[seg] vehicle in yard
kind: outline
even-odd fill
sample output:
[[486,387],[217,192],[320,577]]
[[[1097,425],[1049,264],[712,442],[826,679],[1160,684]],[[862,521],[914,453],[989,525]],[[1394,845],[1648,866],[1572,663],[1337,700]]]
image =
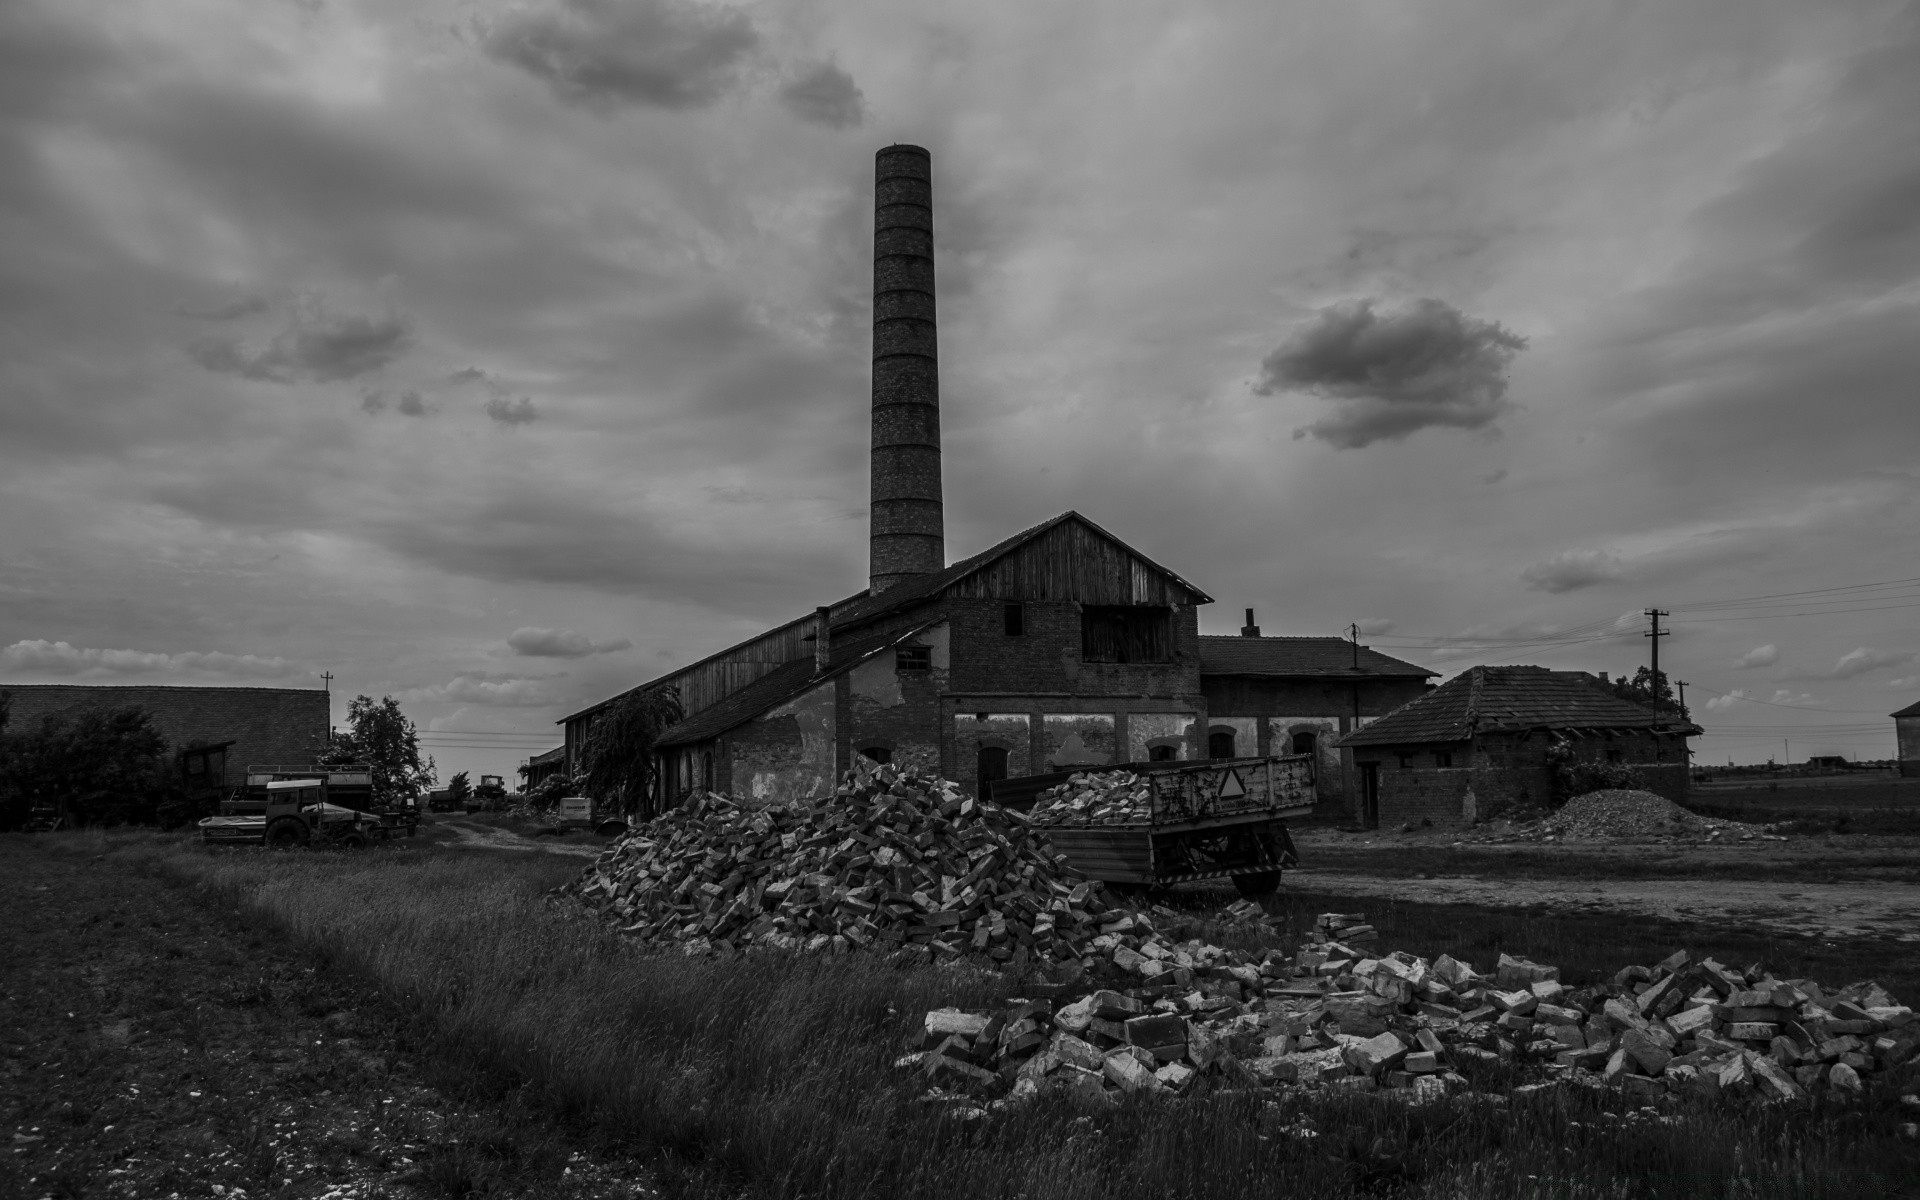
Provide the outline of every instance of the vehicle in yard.
[[560,799],[554,810],[555,823],[560,832],[582,829],[589,829],[604,836],[613,836],[626,831],[628,823],[617,814],[603,814],[595,801],[587,796],[567,796]]
[[1284,868],[1299,863],[1286,821],[1310,816],[1315,800],[1311,754],[1202,761],[1161,761],[1088,768],[993,781],[985,786],[986,799],[1004,807],[1033,811],[1032,821],[1079,872],[1129,891],[1161,891],[1183,882],[1228,878],[1244,896],[1268,895],[1278,888]]
[[220,813],[199,822],[204,840],[210,843],[292,846],[323,840],[352,847],[399,836],[414,836],[419,822],[418,807],[410,803],[376,807],[371,766],[367,764],[308,766],[278,764],[248,766],[246,788],[220,804]]
[[454,796],[452,789],[446,788],[438,788],[428,791],[426,798],[426,809],[430,812],[458,812],[463,810],[463,802]]

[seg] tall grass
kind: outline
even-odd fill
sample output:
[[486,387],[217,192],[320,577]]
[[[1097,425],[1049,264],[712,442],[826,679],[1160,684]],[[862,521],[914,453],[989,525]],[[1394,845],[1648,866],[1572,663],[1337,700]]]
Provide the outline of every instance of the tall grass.
[[1363,1096],[1273,1101],[1241,1094],[1172,1102],[1135,1101],[1092,1113],[1053,1103],[973,1122],[918,1098],[919,1087],[890,1063],[926,1008],[1004,1001],[1013,985],[1002,976],[961,968],[892,969],[865,957],[776,956],[712,960],[645,954],[543,896],[578,863],[445,853],[382,856],[223,854],[144,843],[120,850],[256,912],[307,947],[412,1005],[434,1032],[438,1052],[470,1073],[504,1078],[652,1156],[668,1193],[692,1197],[1133,1199],[1345,1196],[1359,1191],[1421,1197],[1891,1197],[1920,1175],[1920,1153],[1897,1140],[1894,1108],[1793,1114],[1697,1106],[1670,1124],[1639,1118],[1617,1093],[1556,1092],[1500,1103],[1455,1103],[1417,1110]]

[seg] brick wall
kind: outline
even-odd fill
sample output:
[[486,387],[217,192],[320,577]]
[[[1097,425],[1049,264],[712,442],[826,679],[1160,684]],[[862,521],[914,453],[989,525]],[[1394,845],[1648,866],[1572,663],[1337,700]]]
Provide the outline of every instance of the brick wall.
[[88,711],[138,706],[151,712],[156,727],[174,752],[193,743],[235,742],[227,751],[224,786],[243,786],[248,763],[311,763],[326,747],[329,724],[329,696],[323,689],[166,686],[0,685],[0,691],[12,694],[9,734],[35,730],[46,715],[70,719]]

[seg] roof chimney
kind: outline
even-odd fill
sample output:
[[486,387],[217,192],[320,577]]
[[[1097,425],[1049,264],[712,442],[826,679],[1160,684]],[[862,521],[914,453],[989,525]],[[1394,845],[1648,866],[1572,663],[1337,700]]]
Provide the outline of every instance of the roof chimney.
[[827,671],[830,657],[830,608],[826,606],[816,607],[816,624],[814,653],[816,674],[823,674]]
[[1261,636],[1260,628],[1255,623],[1255,610],[1249,607],[1246,611],[1246,623],[1240,631],[1241,636],[1257,638]]
[[893,145],[876,152],[870,540],[870,590],[874,594],[945,567],[936,340],[930,156],[921,146]]

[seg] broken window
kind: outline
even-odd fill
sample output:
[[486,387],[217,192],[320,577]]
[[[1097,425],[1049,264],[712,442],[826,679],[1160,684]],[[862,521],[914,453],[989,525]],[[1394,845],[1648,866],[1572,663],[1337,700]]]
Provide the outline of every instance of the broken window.
[[896,648],[896,671],[901,672],[924,672],[931,670],[931,654],[930,647],[919,645],[906,645]]
[[1235,753],[1235,736],[1232,730],[1218,730],[1210,732],[1208,740],[1209,756],[1212,759],[1231,759]]
[[1149,747],[1148,761],[1174,761],[1176,757],[1176,747],[1168,744],[1162,744]]
[[877,764],[885,764],[890,763],[891,755],[890,749],[882,744],[862,748],[859,753]]
[[1016,603],[1003,606],[1003,623],[1004,633],[1008,636],[1024,636],[1024,612],[1023,605]]
[[1163,606],[1085,606],[1082,616],[1082,659],[1088,662],[1130,663],[1166,663],[1172,661],[1171,609]]

